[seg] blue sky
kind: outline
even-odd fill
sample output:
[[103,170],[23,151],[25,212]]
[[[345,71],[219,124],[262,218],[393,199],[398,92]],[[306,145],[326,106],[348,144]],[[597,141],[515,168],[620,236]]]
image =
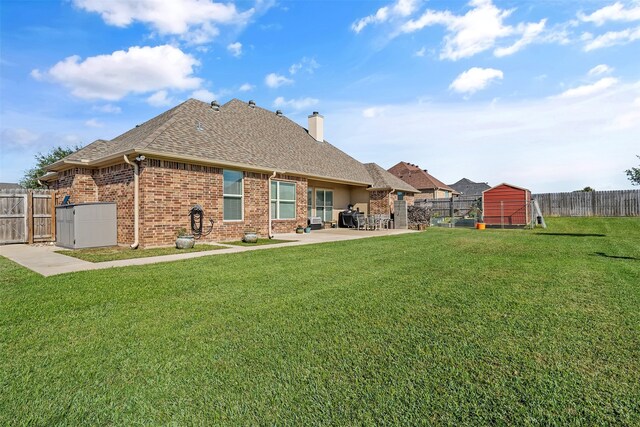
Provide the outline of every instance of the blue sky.
[[499,0],[293,1],[260,0],[217,3],[210,0],[73,0],[55,1],[3,0],[0,6],[0,182],[17,181],[33,163],[33,155],[57,145],[85,145],[97,139],[110,139],[191,97],[205,100],[253,99],[264,108],[280,110],[306,128],[306,115],[319,110],[325,117],[325,138],[362,162],[376,162],[387,169],[402,160],[417,164],[448,184],[464,177],[493,184],[508,182],[539,192],[570,191],[590,186],[600,190],[632,188],[623,171],[637,165],[640,148],[640,1]]

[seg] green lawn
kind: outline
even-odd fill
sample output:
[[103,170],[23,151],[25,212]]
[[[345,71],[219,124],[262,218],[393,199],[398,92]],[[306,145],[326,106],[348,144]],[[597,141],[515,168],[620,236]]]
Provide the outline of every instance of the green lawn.
[[295,240],[270,239],[265,239],[259,238],[256,243],[246,243],[242,241],[223,242],[225,244],[239,246],[257,246],[277,244],[292,242]]
[[298,247],[285,247],[144,266],[68,274],[45,278],[0,258],[0,425],[360,425],[364,424],[535,425],[640,425],[640,219],[617,219],[548,219],[549,230],[479,230],[433,228],[421,233]]
[[195,252],[207,251],[220,249],[224,249],[224,246],[197,243],[192,249],[178,249],[174,247],[167,247],[144,249],[142,248],[133,250],[128,247],[117,246],[113,247],[55,251],[58,253],[77,258],[94,263],[127,259],[140,258]]

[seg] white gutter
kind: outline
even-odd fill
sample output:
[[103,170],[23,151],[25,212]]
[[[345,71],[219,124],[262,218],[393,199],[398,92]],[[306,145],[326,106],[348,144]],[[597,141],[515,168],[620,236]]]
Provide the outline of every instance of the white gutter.
[[124,155],[124,161],[129,165],[133,166],[134,170],[134,242],[130,245],[131,249],[137,249],[139,245],[139,166],[137,162],[138,161],[132,162],[128,159],[127,155]]
[[274,179],[276,175],[276,171],[273,171],[272,175],[268,177],[268,204],[269,208],[268,217],[268,238],[271,239],[275,236],[272,235],[272,211],[270,195],[271,187],[271,181],[273,177]]

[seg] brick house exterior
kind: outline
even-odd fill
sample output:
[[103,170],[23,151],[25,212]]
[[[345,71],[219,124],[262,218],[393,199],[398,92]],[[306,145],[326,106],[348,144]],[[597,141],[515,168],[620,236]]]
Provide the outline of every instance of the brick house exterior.
[[[324,141],[318,140],[305,129],[282,116],[237,100],[233,100],[213,111],[210,105],[195,100],[188,101],[110,141],[99,140],[48,167],[49,173],[43,177],[57,193],[58,204],[68,194],[72,203],[98,202],[115,202],[117,208],[118,244],[128,244],[134,240],[134,167],[124,161],[124,155],[131,162],[138,158],[139,222],[139,245],[145,247],[172,245],[175,240],[177,229],[191,229],[189,210],[198,203],[205,212],[203,230],[208,233],[200,238],[206,242],[238,240],[250,228],[263,237],[273,233],[293,232],[298,225],[306,225],[310,211],[316,211],[316,191],[329,192],[345,206],[331,206],[333,213],[324,220],[336,220],[338,212],[351,203],[358,203],[362,210],[371,214],[389,214],[397,189],[411,196],[416,190],[374,164],[362,164]],[[242,172],[242,217],[237,220],[224,220],[223,170]],[[294,213],[285,219],[270,217],[270,207],[275,203],[269,187],[269,181],[295,185]],[[310,116],[310,129],[317,129],[317,123],[311,124],[318,114]],[[189,154],[203,152],[200,156]]]
[[414,164],[406,162],[400,162],[388,170],[388,172],[410,185],[419,190],[414,196],[417,199],[431,199],[448,198],[454,195],[459,195],[459,192],[447,185],[430,174],[426,169],[422,169],[418,166]]

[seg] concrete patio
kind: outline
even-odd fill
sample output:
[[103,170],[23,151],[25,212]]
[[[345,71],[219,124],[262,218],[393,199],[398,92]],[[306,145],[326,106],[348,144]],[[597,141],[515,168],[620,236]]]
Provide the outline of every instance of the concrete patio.
[[251,246],[235,246],[216,243],[226,248],[217,250],[176,254],[161,256],[94,263],[57,253],[56,251],[63,249],[55,246],[41,245],[27,245],[21,244],[0,246],[0,255],[46,277],[54,275],[81,271],[150,264],[188,259],[206,256],[212,256],[256,250],[263,250],[320,243],[342,241],[415,232],[411,230],[398,229],[369,231],[348,229],[328,229],[313,231],[307,234],[300,234],[292,233],[275,235],[274,239],[289,240],[296,240],[292,242],[271,245]]

